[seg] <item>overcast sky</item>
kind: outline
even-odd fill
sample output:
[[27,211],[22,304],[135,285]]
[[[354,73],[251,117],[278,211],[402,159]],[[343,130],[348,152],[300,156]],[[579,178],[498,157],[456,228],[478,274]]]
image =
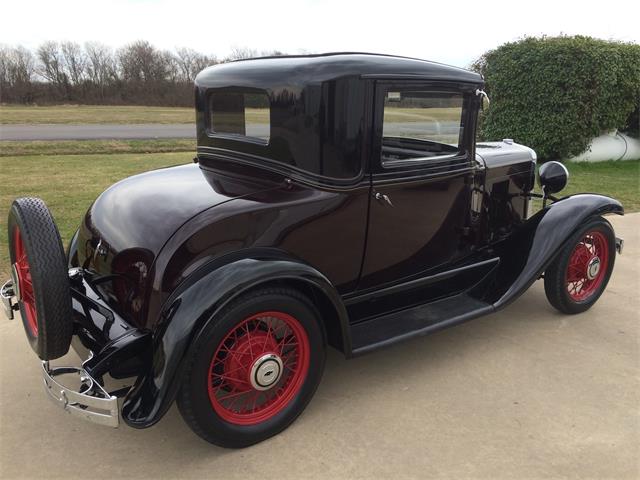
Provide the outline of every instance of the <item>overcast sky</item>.
[[134,40],[144,39],[163,49],[185,46],[223,57],[234,47],[249,47],[259,51],[278,49],[289,53],[343,51],[359,51],[396,54],[433,60],[464,67],[485,51],[525,35],[583,34],[601,38],[640,42],[640,0],[596,1],[530,0],[525,2],[488,0],[471,2],[456,0],[417,1],[397,0],[359,2],[344,0],[271,0],[202,1],[188,0],[75,0],[63,1],[41,0],[8,0],[3,2],[0,26],[0,43],[36,48],[44,40],[100,41],[116,48]]

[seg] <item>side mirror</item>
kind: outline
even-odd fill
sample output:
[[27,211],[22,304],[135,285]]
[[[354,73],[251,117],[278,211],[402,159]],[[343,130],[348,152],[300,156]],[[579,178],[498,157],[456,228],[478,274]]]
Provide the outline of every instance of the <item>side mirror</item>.
[[483,90],[477,89],[475,93],[480,96],[482,97],[481,100],[481,107],[482,111],[484,111],[488,110],[490,105],[490,101],[488,95]]
[[539,167],[539,182],[543,190],[545,196],[559,192],[567,185],[569,174],[568,170],[562,163],[555,161],[549,161]]

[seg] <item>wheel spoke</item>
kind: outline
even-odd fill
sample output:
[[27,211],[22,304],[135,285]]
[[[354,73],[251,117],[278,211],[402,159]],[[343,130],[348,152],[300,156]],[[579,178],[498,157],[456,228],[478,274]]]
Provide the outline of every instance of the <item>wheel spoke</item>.
[[251,410],[251,412],[255,412],[258,404],[258,399],[259,401],[262,392],[255,390],[253,396],[253,400]]
[[[594,230],[586,233],[574,249],[569,258],[565,275],[566,287],[570,298],[574,301],[584,301],[594,294],[600,288],[607,273],[608,259],[608,240],[606,236],[598,230]],[[593,261],[599,261],[598,268],[592,278]]]
[[250,382],[238,377],[234,377],[227,375],[215,375],[216,380],[217,379],[226,380],[243,384],[250,385]]
[[273,339],[272,326],[270,322],[267,326],[267,333],[264,340],[263,347],[263,351],[266,350],[267,346],[269,343],[269,341]]
[[[220,343],[210,361],[209,374],[209,397],[213,408],[224,420],[242,425],[251,425],[271,417],[280,411],[289,403],[301,386],[309,366],[309,342],[305,330],[295,318],[281,312],[273,311],[255,315],[244,320],[231,329]],[[265,377],[263,368],[266,362],[276,363],[280,364],[277,378]]]
[[246,390],[244,391],[240,391],[232,392],[217,398],[221,401],[231,398],[234,398],[248,393],[251,390]]
[[31,290],[26,289],[21,292],[22,300],[25,303],[31,303],[35,304],[35,299]]
[[16,271],[18,287],[20,291],[20,300],[24,308],[25,324],[33,337],[38,337],[38,326],[35,296],[29,262],[20,229],[17,226],[13,231],[13,250],[14,264]]
[[32,291],[33,289],[32,281],[31,280],[30,276],[29,276],[21,279],[23,284],[23,290],[27,290]]

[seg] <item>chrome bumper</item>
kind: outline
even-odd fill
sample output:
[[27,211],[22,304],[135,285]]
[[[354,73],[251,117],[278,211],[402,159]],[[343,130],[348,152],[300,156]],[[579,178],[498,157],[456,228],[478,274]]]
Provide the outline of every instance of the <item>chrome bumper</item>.
[[[105,389],[82,368],[78,367],[58,367],[50,368],[49,362],[42,361],[42,373],[46,392],[52,400],[70,414],[101,425],[112,427],[119,427],[119,411],[117,397],[109,394]],[[81,386],[78,391],[65,387],[54,378],[65,374],[77,375]]]
[[17,304],[14,300],[15,294],[12,280],[9,280],[0,287],[0,300],[6,317],[10,320],[14,319],[14,310],[17,310]]

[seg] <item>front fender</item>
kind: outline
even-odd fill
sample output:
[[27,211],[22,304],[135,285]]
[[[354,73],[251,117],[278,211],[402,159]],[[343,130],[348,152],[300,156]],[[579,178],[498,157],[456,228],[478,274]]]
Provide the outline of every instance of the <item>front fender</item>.
[[[255,286],[268,282],[282,280],[292,280],[305,282],[311,286],[321,290],[336,309],[344,334],[347,328],[347,315],[337,292],[326,277],[312,267],[293,259],[261,257],[244,258],[221,265],[219,259],[208,263],[192,274],[169,298],[162,308],[157,329],[153,336],[153,357],[150,370],[139,376],[134,386],[125,398],[122,410],[123,419],[129,425],[136,428],[146,428],[157,422],[166,412],[175,398],[180,386],[183,368],[186,362],[188,349],[207,322],[212,321],[220,310],[232,299]],[[346,342],[349,337],[343,335]]]
[[502,308],[520,296],[544,271],[564,245],[585,220],[592,217],[607,214],[624,214],[624,210],[620,202],[612,198],[594,194],[578,194],[561,199],[538,212],[528,220],[514,236],[499,247],[504,269],[498,273],[498,296],[493,299],[493,306],[497,309]]

